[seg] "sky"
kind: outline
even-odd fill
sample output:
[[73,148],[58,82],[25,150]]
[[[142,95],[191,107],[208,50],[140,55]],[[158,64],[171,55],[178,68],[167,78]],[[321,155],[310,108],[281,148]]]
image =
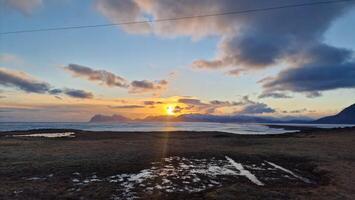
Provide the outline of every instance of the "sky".
[[[87,121],[95,114],[113,115],[118,114],[133,118],[143,118],[149,116],[190,114],[235,115],[254,115],[284,117],[319,117],[334,114],[355,102],[355,62],[354,58],[355,42],[355,2],[346,2],[228,15],[215,16],[118,26],[9,34],[0,34],[0,121],[58,121],[62,122]],[[256,9],[314,2],[310,0],[252,0],[89,0],[85,1],[65,0],[0,0],[0,33],[13,31],[60,27],[80,26],[173,18]]]

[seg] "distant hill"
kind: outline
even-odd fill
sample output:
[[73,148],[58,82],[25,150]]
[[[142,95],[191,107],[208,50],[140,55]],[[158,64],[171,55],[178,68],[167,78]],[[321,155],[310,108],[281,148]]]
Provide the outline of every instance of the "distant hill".
[[335,115],[321,118],[312,122],[312,123],[325,124],[355,124],[355,104],[352,105],[346,108],[339,113]]
[[97,123],[112,122],[119,122],[130,121],[130,119],[120,115],[114,115],[110,116],[102,115],[96,114],[98,115],[93,116],[90,120],[89,122],[93,123]]

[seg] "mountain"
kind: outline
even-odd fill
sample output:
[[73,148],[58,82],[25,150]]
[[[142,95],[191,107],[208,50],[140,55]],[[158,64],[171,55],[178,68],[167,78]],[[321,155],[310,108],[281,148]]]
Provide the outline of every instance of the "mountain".
[[307,123],[312,120],[312,119],[301,117],[293,117],[279,118],[263,116],[238,115],[218,115],[198,114],[186,114],[175,117],[176,116],[149,116],[139,121],[150,121],[148,122],[157,121],[164,121],[187,122],[207,122],[228,123]]
[[93,123],[97,123],[114,122],[119,122],[130,121],[130,119],[120,115],[115,115],[109,116],[97,114],[98,115],[96,115],[91,118],[89,122]]
[[311,123],[326,124],[355,124],[355,104],[352,105],[346,108],[339,113],[335,115],[331,116],[324,117],[314,121]]
[[179,117],[165,115],[161,115],[159,116],[149,116],[143,119],[137,119],[136,121],[154,122],[165,121],[182,121],[179,118]]
[[90,122],[98,123],[113,122],[124,122],[128,121],[139,122],[162,122],[166,121],[175,122],[205,122],[228,123],[308,123],[314,120],[309,118],[303,117],[284,117],[280,118],[265,116],[241,115],[220,115],[198,114],[182,114],[184,115],[174,116],[163,115],[159,116],[149,116],[143,119],[138,119],[132,120],[123,116],[119,115],[108,116],[102,115],[96,115],[91,118]]

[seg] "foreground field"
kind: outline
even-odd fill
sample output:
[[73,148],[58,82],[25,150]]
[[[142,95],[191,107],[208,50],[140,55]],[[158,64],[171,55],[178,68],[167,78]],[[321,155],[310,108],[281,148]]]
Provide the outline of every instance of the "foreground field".
[[[138,133],[89,132],[71,130],[47,130],[20,132],[0,133],[0,199],[170,199],[355,199],[355,153],[355,128],[320,130],[307,129],[300,133],[269,136],[245,136],[215,132],[172,132]],[[62,132],[60,138],[13,136],[19,135]],[[64,134],[72,131],[74,134]]]

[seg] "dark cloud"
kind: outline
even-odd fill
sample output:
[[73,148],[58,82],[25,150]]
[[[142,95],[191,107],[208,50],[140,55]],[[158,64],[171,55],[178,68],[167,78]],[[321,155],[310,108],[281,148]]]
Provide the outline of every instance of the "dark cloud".
[[204,103],[200,102],[202,101],[198,99],[184,98],[182,98],[178,100],[178,103],[183,103],[188,105],[201,106],[205,106],[209,104]]
[[63,90],[61,89],[51,89],[53,90],[49,90],[48,92],[53,95],[55,95],[63,93]]
[[350,50],[341,48],[337,48],[323,44],[319,44],[305,49],[300,53],[304,59],[300,66],[286,69],[282,71],[275,77],[269,77],[259,82],[262,83],[264,89],[264,93],[272,93],[286,91],[299,92],[304,93],[307,97],[312,98],[321,96],[322,91],[345,88],[355,88],[355,79],[353,78],[355,75],[355,63],[352,58],[353,52]]
[[34,108],[30,108],[14,107],[0,107],[0,113],[5,113],[20,112],[24,112],[29,111],[27,112],[36,111],[41,111],[41,109]]
[[300,92],[304,93],[309,97],[316,97],[320,96],[322,91],[344,88],[355,88],[355,62],[349,62],[347,63],[339,64],[335,64],[325,65],[317,63],[303,66],[304,67],[287,69],[279,73],[276,77],[263,81],[263,88],[267,91],[285,91]]
[[69,64],[65,69],[73,74],[74,76],[81,77],[85,78],[91,81],[96,81],[100,82],[100,83],[110,87],[120,87],[124,88],[128,87],[127,82],[125,79],[119,76],[107,71],[103,70],[95,70],[89,67],[84,66],[75,64]]
[[23,91],[30,93],[45,93],[50,89],[50,85],[48,83],[39,81],[33,78],[27,74],[23,72],[19,72],[6,69],[2,68],[0,68],[0,85],[2,85],[8,87],[14,87]]
[[[324,43],[324,35],[334,21],[347,12],[354,9],[354,3],[344,2],[335,4],[308,6],[283,9],[239,15],[231,15],[203,18],[194,18],[187,20],[177,20],[158,23],[145,24],[139,28],[135,26],[126,26],[120,27],[125,31],[138,34],[149,33],[165,37],[188,36],[194,39],[217,35],[220,39],[216,56],[208,60],[202,59],[192,62],[192,67],[215,69],[228,68],[227,74],[239,76],[242,71],[262,69],[279,64],[283,64],[287,68],[276,77],[264,84],[265,92],[261,97],[285,98],[289,97],[275,91],[286,91],[305,92],[307,96],[312,97],[320,96],[320,91],[342,88],[350,88],[354,87],[354,81],[349,78],[353,73],[353,62],[348,61],[353,52],[348,50],[331,46]],[[172,0],[147,0],[143,1],[129,0],[122,1],[106,0],[96,0],[96,9],[113,22],[132,20],[173,18],[183,16],[190,16],[209,13],[216,13],[234,10],[247,10],[294,4],[310,3],[310,0],[286,1],[271,2],[267,1],[233,0],[196,0],[192,1],[184,0],[180,1]]]
[[94,97],[92,93],[91,92],[83,91],[85,90],[69,89],[65,89],[63,90],[64,94],[65,94],[69,96],[74,98],[87,99],[92,99]]
[[61,100],[63,99],[59,96],[53,96],[57,99]]
[[188,105],[187,107],[183,107],[181,108],[185,110],[189,110],[193,109],[198,112],[208,114],[212,114],[216,113],[219,109],[226,108],[230,108],[241,107],[242,109],[239,114],[255,114],[270,113],[275,112],[275,110],[271,108],[269,108],[266,104],[258,102],[256,102],[250,99],[249,96],[243,96],[241,100],[239,101],[226,101],[214,100],[207,103],[205,103],[198,99],[192,98],[182,98],[178,100],[178,103],[182,103]]
[[241,114],[257,114],[270,113],[274,113],[275,111],[275,110],[267,106],[266,104],[262,103],[256,103],[248,105],[247,105],[238,113]]
[[260,98],[274,98],[278,99],[285,98],[292,98],[292,97],[286,94],[282,93],[272,92],[268,92],[270,93],[263,93],[257,97]]
[[183,107],[179,106],[175,106],[173,112],[176,113],[180,113],[185,109]]
[[193,110],[204,113],[209,114],[214,113],[218,108],[227,107],[231,106],[231,103],[227,101],[222,101],[216,100],[206,103],[205,103],[198,99],[192,98],[182,98],[178,100],[178,103],[182,103],[186,105],[185,107],[180,107],[177,110],[181,112],[183,110]]
[[144,105],[153,106],[157,104],[163,104],[163,102],[159,101],[144,101],[144,103],[143,101]]
[[119,106],[109,106],[109,108],[118,109],[132,109],[141,108],[145,108],[145,106],[139,105],[121,105]]
[[274,113],[275,111],[274,109],[269,107],[267,104],[259,102],[254,101],[249,98],[249,96],[245,95],[247,96],[243,96],[241,102],[240,100],[240,105],[242,105],[243,106],[241,110],[237,112],[239,113],[237,114],[257,114],[270,113]]
[[55,95],[57,96],[55,96],[57,99],[61,99],[61,97],[57,95],[64,94],[71,97],[76,98],[87,99],[91,99],[95,96],[90,92],[84,91],[85,90],[71,89],[66,88],[64,89],[53,89],[48,91],[49,94]]
[[298,114],[307,112],[308,111],[305,107],[304,109],[295,110],[287,111],[282,111],[282,113],[283,113]]
[[143,93],[154,92],[158,92],[166,89],[168,83],[166,80],[150,81],[146,80],[142,80],[140,81],[136,80],[131,82],[130,91],[128,92],[133,93]]
[[[219,46],[219,53],[215,60],[198,60],[193,63],[193,66],[201,68],[210,68],[235,67],[238,69],[258,69],[268,67],[290,59],[304,59],[304,55],[301,54],[304,48],[319,47],[316,51],[325,53],[328,49],[328,46],[322,43],[323,35],[335,19],[353,6],[353,4],[339,4],[335,5],[296,8],[277,10],[265,13],[256,13],[245,18],[244,17],[236,18],[234,24],[238,26],[235,32],[226,35],[221,42]],[[249,1],[240,0],[236,1],[217,1],[222,4],[232,3],[231,7],[237,7],[242,8],[246,6],[259,7],[263,4],[259,1]],[[241,72],[235,69],[232,74]],[[333,57],[338,55],[330,54]]]
[[168,82],[165,80],[150,81],[148,80],[135,80],[128,84],[128,81],[122,77],[110,72],[103,70],[95,70],[89,67],[84,66],[75,64],[69,64],[65,69],[70,72],[76,77],[82,77],[87,79],[91,81],[96,81],[100,83],[110,87],[114,87],[129,88],[129,93],[148,93],[152,92],[155,93],[166,89]]
[[25,92],[32,93],[46,94],[47,93],[52,95],[56,95],[65,94],[71,97],[78,98],[93,98],[93,93],[82,90],[72,89],[65,88],[67,89],[51,89],[51,85],[45,82],[39,81],[33,78],[29,75],[23,72],[18,71],[14,71],[6,69],[0,68],[0,85],[2,85],[6,87],[13,87]]
[[214,100],[209,102],[211,103],[210,104],[214,105],[225,106],[238,106],[243,105],[243,102],[237,102],[231,101],[233,102],[228,101],[224,101]]
[[[194,18],[187,20],[181,20],[167,21],[163,23],[142,24],[141,28],[129,26],[120,27],[129,33],[152,33],[161,36],[171,37],[178,36],[189,36],[193,38],[200,38],[213,35],[218,35],[221,39],[217,55],[215,59],[209,60],[198,60],[192,65],[202,68],[222,68],[220,67],[251,68],[257,69],[273,65],[296,55],[304,48],[314,44],[321,44],[325,32],[334,21],[345,12],[353,8],[354,4],[350,3],[337,3],[339,4],[308,6],[296,8],[283,9],[239,15],[228,15],[215,17],[201,18]],[[300,0],[296,2],[288,1],[277,2],[241,0],[198,0],[192,1],[184,0],[180,1],[172,0],[147,0],[143,1],[129,0],[122,1],[106,0],[96,0],[96,7],[99,12],[114,22],[123,22],[128,20],[151,19],[160,19],[211,13],[215,13],[236,10],[247,10],[294,4],[310,3],[310,0]]]

